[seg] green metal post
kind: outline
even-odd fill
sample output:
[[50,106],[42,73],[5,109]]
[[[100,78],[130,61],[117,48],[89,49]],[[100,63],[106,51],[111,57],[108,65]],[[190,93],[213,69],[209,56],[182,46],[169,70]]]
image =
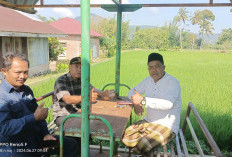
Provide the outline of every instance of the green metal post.
[[81,0],[81,52],[82,60],[81,83],[81,104],[82,102],[81,109],[81,156],[84,157],[89,157],[89,132],[90,128],[89,115],[89,100],[90,70],[90,20],[90,0]]
[[117,17],[117,34],[116,49],[116,66],[115,81],[115,92],[117,96],[119,96],[119,92],[120,78],[120,66],[121,50],[121,32],[122,16],[122,11],[120,6],[118,6]]

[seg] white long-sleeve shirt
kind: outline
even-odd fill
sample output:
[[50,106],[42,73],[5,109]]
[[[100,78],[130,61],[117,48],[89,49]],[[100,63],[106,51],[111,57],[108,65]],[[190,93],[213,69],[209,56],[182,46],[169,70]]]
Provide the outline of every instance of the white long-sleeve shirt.
[[177,134],[179,127],[180,120],[181,102],[181,90],[179,82],[177,79],[167,73],[165,73],[165,74],[156,84],[153,79],[153,78],[149,76],[149,77],[146,78],[140,83],[137,86],[130,90],[128,96],[131,100],[131,96],[135,94],[133,90],[134,89],[141,94],[141,95],[145,93],[145,96],[146,102],[145,106],[147,109],[145,120],[151,123],[154,123],[159,124],[165,126],[169,128],[175,133]]

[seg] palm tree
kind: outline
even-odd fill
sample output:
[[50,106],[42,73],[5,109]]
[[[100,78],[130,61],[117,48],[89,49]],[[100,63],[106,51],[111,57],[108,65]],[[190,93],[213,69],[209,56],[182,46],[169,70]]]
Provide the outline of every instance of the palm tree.
[[204,25],[201,29],[202,35],[201,33],[202,38],[201,43],[201,48],[203,45],[203,36],[205,33],[208,37],[211,33],[212,36],[213,34],[212,30],[214,30],[214,28],[212,24],[213,23],[208,22],[210,21],[206,21],[205,20]]
[[[190,20],[193,26],[194,25],[199,24],[200,20],[200,17],[201,15],[199,10],[197,10],[194,12],[194,16],[192,16]],[[193,35],[192,38],[192,50],[193,48],[193,44],[195,39],[193,38],[197,37]]]
[[187,8],[180,8],[177,16],[174,18],[177,23],[180,23],[180,27],[181,25],[180,30],[180,46],[182,50],[182,31],[184,26],[182,25],[184,25],[187,20],[188,22],[188,14],[187,16],[188,12],[186,9]]
[[214,21],[215,19],[215,17],[211,10],[204,9],[203,11],[196,10],[193,17],[192,17],[191,21],[193,25],[198,24],[200,28],[199,33],[201,36],[201,41],[200,48],[202,48],[203,42],[204,40],[203,39],[205,33],[208,37],[211,33],[212,36],[213,34],[212,30],[214,30],[214,28],[211,22],[209,21]]

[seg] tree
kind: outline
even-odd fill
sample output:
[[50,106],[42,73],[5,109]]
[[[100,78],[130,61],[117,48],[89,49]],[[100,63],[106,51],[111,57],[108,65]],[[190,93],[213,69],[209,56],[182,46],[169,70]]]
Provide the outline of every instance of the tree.
[[[200,22],[200,13],[199,13],[199,10],[197,10],[195,11],[194,16],[191,17],[190,21],[191,21],[192,25],[197,25]],[[192,36],[193,38],[192,38],[192,41],[196,40],[196,39],[194,39],[194,36]],[[192,44],[192,49],[193,49],[193,44]],[[192,42],[192,43],[194,43]],[[201,40],[200,40],[201,41]],[[198,43],[198,42],[197,42]]]
[[65,50],[61,44],[58,40],[57,38],[48,38],[49,44],[49,60],[52,61],[57,61],[58,59],[59,54],[62,54]]
[[187,10],[186,12],[186,8],[180,8],[177,16],[174,18],[177,23],[180,23],[180,30],[179,28],[180,32],[179,31],[180,35],[180,46],[182,50],[182,32],[184,28],[183,29],[184,26],[182,25],[184,25],[187,20],[188,22],[188,14],[187,16],[188,12]]
[[215,20],[215,17],[211,10],[204,9],[203,11],[196,10],[194,13],[194,15],[191,19],[192,24],[195,25],[195,24],[199,25],[200,28],[199,33],[201,37],[201,41],[200,48],[202,48],[204,39],[203,40],[204,35],[210,36],[209,35],[209,34],[213,35],[212,29],[213,31],[214,29],[213,24],[210,22]]
[[190,42],[191,39],[191,49],[194,49],[195,44],[196,46],[196,42],[197,38],[196,35],[192,33],[193,34],[190,34],[189,38],[192,38],[188,40]]
[[136,31],[140,30],[140,26],[136,26],[135,28],[135,32],[138,32]]
[[228,28],[230,29],[223,29],[223,30],[218,39],[217,44],[218,45],[223,49],[232,49],[232,28]]
[[41,21],[48,23],[52,23],[51,22],[61,19],[59,18],[57,19],[53,17],[48,18],[40,15],[38,13],[37,16]]
[[228,41],[232,41],[232,28],[228,28],[230,29],[223,29],[223,30],[218,39],[217,44],[222,44]]
[[113,18],[108,19],[104,18],[104,19],[97,23],[94,23],[94,21],[91,25],[93,30],[103,35],[105,37],[100,39],[100,44],[103,51],[103,53],[105,53],[107,57],[111,57],[115,54],[116,48],[116,20]]
[[[93,30],[103,35],[104,37],[100,42],[102,48],[105,53],[106,51],[106,56],[110,57],[114,55],[116,50],[116,37],[117,23],[115,19],[115,17],[108,19],[104,18],[104,19],[97,23],[94,23],[94,21],[91,25]],[[129,22],[122,22],[121,30],[122,28],[121,35],[121,46],[125,48],[126,47],[128,47],[129,43]]]
[[125,22],[122,23],[121,40],[122,48],[128,48],[129,46],[129,34],[130,36],[129,31],[129,21]]
[[167,29],[166,29],[155,27],[156,28],[140,29],[136,32],[134,34],[131,44],[132,47],[135,48],[153,49],[167,49],[170,45],[169,38],[169,34]]
[[197,38],[195,34],[188,32],[184,31],[186,32],[183,32],[183,48],[187,49],[191,49],[189,48],[194,49],[192,48],[196,47],[196,40]]
[[173,18],[173,21],[171,22],[168,23],[170,24],[164,24],[166,25],[162,27],[162,29],[166,29],[168,32],[169,48],[174,48],[175,46],[175,48],[180,45],[178,38],[179,38],[178,32],[178,28],[177,23]]

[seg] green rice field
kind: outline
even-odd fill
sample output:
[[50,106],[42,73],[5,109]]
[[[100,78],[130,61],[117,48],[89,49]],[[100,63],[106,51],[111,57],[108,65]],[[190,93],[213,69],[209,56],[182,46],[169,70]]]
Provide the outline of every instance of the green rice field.
[[[178,79],[181,85],[182,91],[182,98],[181,127],[185,115],[188,102],[192,102],[221,150],[226,150],[232,152],[232,53],[220,53],[209,51],[210,52],[202,51],[190,51],[168,52],[169,51],[162,52],[158,51],[163,55],[166,67],[165,71]],[[147,63],[147,56],[153,51],[140,50],[142,51],[132,51],[124,52],[121,57],[121,73],[120,82],[129,85],[131,88],[138,84],[144,78],[148,76]],[[91,66],[91,84],[100,89],[106,84],[115,82],[115,58],[108,61],[96,64]],[[32,88],[36,98],[53,90],[54,83],[57,77],[52,77],[52,78],[39,83],[30,85]],[[195,130],[201,130],[192,116],[190,117]],[[127,95],[128,89],[123,86],[120,90],[120,95]],[[197,135],[200,139],[204,140],[202,133],[197,131]],[[133,122],[143,117],[138,117],[133,113]],[[51,105],[52,102],[50,98],[45,100],[47,105]],[[187,130],[187,140],[191,140],[189,130]],[[48,122],[52,120],[51,112],[47,120]],[[109,89],[113,89],[113,87],[109,87]]]

